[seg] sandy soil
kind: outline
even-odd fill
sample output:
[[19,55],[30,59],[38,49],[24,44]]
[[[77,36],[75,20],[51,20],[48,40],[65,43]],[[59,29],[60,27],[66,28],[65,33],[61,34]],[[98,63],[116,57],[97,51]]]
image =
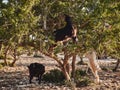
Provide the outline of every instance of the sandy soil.
[[[38,62],[44,64],[46,68],[46,72],[50,71],[49,70],[57,68],[57,66],[56,68],[57,63],[56,61],[48,57],[44,56],[40,58],[35,58],[32,56],[30,56],[22,55],[18,61],[16,62],[16,66],[14,67],[5,67],[1,69],[0,70],[0,90],[71,90],[70,87],[64,86],[66,85],[59,86],[61,85],[56,85],[51,83],[47,83],[42,81],[43,82],[39,85],[34,79],[32,84],[29,84],[28,71],[27,65],[31,64],[29,63]],[[77,87],[77,90],[120,90],[120,67],[118,71],[113,73],[111,70],[107,71],[103,71],[99,73],[100,77],[100,78],[102,81],[102,83],[98,85],[96,84],[91,84],[90,86],[82,87]],[[106,67],[110,68],[115,65],[114,64],[114,63],[108,60],[99,60],[99,63],[101,67]],[[81,68],[84,66],[77,65],[77,67]],[[79,61],[78,59],[77,61]]]

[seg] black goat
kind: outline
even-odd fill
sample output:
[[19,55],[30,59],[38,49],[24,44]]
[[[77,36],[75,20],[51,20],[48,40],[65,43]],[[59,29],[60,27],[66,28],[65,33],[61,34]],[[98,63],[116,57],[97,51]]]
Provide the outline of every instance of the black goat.
[[76,41],[76,36],[77,30],[72,24],[71,17],[65,14],[65,20],[66,24],[64,28],[59,29],[55,31],[54,32],[55,42],[62,41],[63,43],[67,41],[72,38],[75,43]]
[[[71,17],[65,14],[64,17],[65,15],[65,20],[66,24],[64,28],[59,29],[55,31],[54,32],[55,42],[60,42],[64,44],[65,45],[68,40],[72,39],[75,44],[77,40],[76,36],[77,34],[77,28],[74,26],[73,25],[71,19]],[[53,52],[53,48],[57,46],[57,44],[52,44],[54,45],[50,46],[49,51],[51,51],[48,53],[51,53],[52,50]]]
[[32,63],[28,66],[29,72],[29,79],[30,77],[29,82],[30,84],[33,78],[34,77],[38,77],[39,83],[38,81],[39,85],[41,82],[41,78],[45,71],[45,66],[39,63]]

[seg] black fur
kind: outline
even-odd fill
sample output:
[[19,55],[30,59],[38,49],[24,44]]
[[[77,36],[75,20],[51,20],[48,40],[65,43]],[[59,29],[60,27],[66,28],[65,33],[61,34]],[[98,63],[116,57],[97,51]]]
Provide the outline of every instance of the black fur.
[[39,83],[40,85],[41,81],[41,78],[45,71],[45,66],[39,63],[32,63],[28,66],[29,72],[29,79],[30,77],[29,82],[30,84],[33,78],[34,77],[38,77]]
[[73,32],[73,27],[71,19],[71,17],[67,15],[65,15],[65,20],[66,24],[64,28],[59,29],[55,31],[54,32],[55,40],[56,42],[61,41],[62,41],[67,38],[70,37],[68,38],[72,38]]
[[[64,28],[58,29],[54,31],[55,42],[57,42],[62,41],[63,45],[66,45],[67,41],[71,39],[72,39],[75,44],[77,41],[76,35],[77,31],[77,28],[73,26],[72,22],[71,17],[65,14],[65,20],[66,24]],[[50,46],[49,50],[50,52],[53,51],[54,47],[58,46],[56,45],[58,44],[52,44],[54,45]]]

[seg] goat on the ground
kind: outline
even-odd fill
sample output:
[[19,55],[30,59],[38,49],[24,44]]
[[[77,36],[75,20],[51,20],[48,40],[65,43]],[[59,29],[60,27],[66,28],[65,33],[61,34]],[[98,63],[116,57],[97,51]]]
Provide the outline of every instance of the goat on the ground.
[[44,74],[45,70],[45,66],[43,64],[37,63],[32,63],[28,66],[29,72],[29,83],[31,83],[31,82],[33,78],[33,77],[37,77],[39,81],[38,83],[40,84],[41,82],[42,75]]

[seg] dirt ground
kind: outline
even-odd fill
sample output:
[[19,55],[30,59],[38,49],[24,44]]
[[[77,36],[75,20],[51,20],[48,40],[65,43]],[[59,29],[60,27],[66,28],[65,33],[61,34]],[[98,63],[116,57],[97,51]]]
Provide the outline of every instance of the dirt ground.
[[[30,56],[22,55],[18,61],[16,62],[16,66],[14,67],[5,67],[1,69],[0,70],[0,90],[71,90],[71,88],[64,85],[60,86],[61,85],[56,85],[51,83],[43,82],[39,85],[34,79],[33,82],[32,84],[29,84],[28,71],[27,65],[31,64],[29,63],[38,62],[44,64],[46,68],[46,72],[52,69],[56,69],[57,62],[54,60],[48,57],[44,56],[40,58],[35,58],[32,56]],[[88,86],[84,87],[77,87],[77,90],[120,90],[120,66],[117,72],[112,72],[111,70],[107,71],[103,71],[99,73],[100,77],[101,81],[102,80],[101,84],[98,84],[98,85],[94,83]],[[99,63],[102,68],[103,66],[108,68],[112,68],[114,65],[114,63],[109,60],[99,60]],[[78,65],[77,66],[77,67],[82,68],[82,66]],[[78,59],[77,61],[79,61]],[[115,63],[115,60],[114,61]]]

